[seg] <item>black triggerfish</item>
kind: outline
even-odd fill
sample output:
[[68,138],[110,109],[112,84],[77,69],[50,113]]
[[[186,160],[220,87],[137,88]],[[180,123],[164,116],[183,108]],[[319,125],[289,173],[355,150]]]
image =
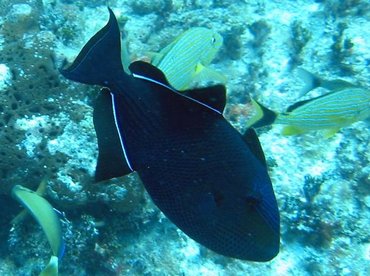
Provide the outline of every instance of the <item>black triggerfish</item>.
[[95,177],[97,181],[123,176],[133,171],[137,172],[153,201],[168,218],[191,238],[208,248],[222,255],[252,261],[269,261],[278,254],[280,238],[280,221],[278,208],[261,147],[255,132],[250,128],[243,136],[227,122],[222,115],[226,99],[225,87],[221,85],[179,92],[172,88],[161,71],[152,65],[141,61],[133,62],[130,67],[131,76],[124,72],[121,60],[120,30],[113,12],[109,8],[110,16],[107,25],[91,38],[81,51],[73,63],[61,72],[68,79],[87,84],[104,86],[96,100],[93,117],[98,140],[99,153]]

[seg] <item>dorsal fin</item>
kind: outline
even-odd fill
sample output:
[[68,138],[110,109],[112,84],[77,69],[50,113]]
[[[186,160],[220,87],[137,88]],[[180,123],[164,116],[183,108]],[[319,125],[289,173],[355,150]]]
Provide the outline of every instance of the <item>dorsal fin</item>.
[[150,80],[155,80],[153,81],[159,82],[167,86],[171,86],[170,85],[164,74],[161,70],[154,66],[146,62],[142,61],[134,61],[129,67],[130,72],[135,75],[135,74],[146,78]]
[[311,101],[313,99],[309,99],[307,100],[303,100],[295,103],[291,105],[287,108],[285,112],[291,112],[297,108]]
[[323,97],[327,97],[326,96],[331,94],[335,92],[335,91],[331,92],[330,92],[313,98],[305,100],[300,101],[293,104],[287,108],[286,112],[291,112],[299,107],[304,105],[311,101],[316,100]]
[[214,86],[189,90],[184,91],[183,93],[187,96],[203,103],[217,110],[221,113],[223,113],[226,103],[226,89],[224,85],[216,85]]
[[[180,92],[179,93],[196,100],[222,113],[225,107],[226,101],[226,90],[224,85],[217,85],[209,87],[193,89]],[[158,82],[164,85],[173,90],[174,90],[169,83],[164,74],[161,70],[154,66],[148,63],[141,61],[136,61],[131,64],[129,68],[135,77],[141,76],[139,77],[147,79],[150,81]]]
[[260,143],[257,135],[254,129],[252,128],[248,128],[242,136],[244,141],[247,145],[250,150],[257,159],[266,167],[267,167],[267,165],[264,153],[262,147]]

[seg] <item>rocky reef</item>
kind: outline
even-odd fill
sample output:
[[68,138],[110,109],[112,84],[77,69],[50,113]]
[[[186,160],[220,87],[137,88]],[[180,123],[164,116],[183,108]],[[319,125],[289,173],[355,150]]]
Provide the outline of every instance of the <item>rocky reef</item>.
[[47,199],[64,214],[63,226],[67,248],[60,267],[60,275],[370,275],[370,235],[368,229],[370,213],[369,119],[351,125],[328,139],[315,132],[299,136],[283,137],[279,126],[267,127],[258,131],[264,149],[281,214],[282,226],[281,252],[272,262],[262,264],[238,261],[220,256],[200,246],[183,234],[154,206],[135,173],[100,185],[93,182],[98,146],[92,120],[92,105],[100,88],[72,83],[62,78],[58,70],[74,57],[90,37],[105,24],[108,16],[106,4],[114,10],[128,43],[131,60],[144,59],[166,46],[181,32],[198,25],[217,30],[224,37],[224,45],[211,66],[227,76],[228,103],[224,116],[242,132],[245,128],[246,122],[253,112],[250,95],[279,112],[300,99],[306,99],[325,93],[321,88],[301,96],[304,84],[296,73],[296,67],[303,67],[327,79],[343,79],[369,89],[370,69],[370,5],[367,0],[275,1],[188,0],[132,1],[2,0],[0,6],[0,189],[1,215],[0,275],[36,275],[44,266],[50,253],[41,229],[29,218],[15,228],[9,222],[21,210],[9,196],[11,186],[19,184],[35,189],[42,178],[48,178]]

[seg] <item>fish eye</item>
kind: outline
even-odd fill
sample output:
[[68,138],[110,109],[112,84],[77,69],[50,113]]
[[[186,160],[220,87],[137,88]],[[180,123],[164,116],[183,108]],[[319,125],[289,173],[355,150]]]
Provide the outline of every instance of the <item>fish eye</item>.
[[216,38],[214,37],[212,37],[212,42],[211,40],[212,44],[215,44],[216,40]]

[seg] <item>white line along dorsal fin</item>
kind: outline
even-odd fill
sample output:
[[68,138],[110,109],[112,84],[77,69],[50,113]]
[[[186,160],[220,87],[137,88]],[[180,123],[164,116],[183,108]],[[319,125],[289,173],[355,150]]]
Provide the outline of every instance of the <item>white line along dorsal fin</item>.
[[222,115],[222,112],[202,102],[188,96],[178,91],[171,87],[156,80],[149,78],[145,76],[139,75],[135,73],[133,73],[132,76],[136,78],[148,81],[156,84],[166,88],[175,93],[190,100],[199,104],[217,113]]

